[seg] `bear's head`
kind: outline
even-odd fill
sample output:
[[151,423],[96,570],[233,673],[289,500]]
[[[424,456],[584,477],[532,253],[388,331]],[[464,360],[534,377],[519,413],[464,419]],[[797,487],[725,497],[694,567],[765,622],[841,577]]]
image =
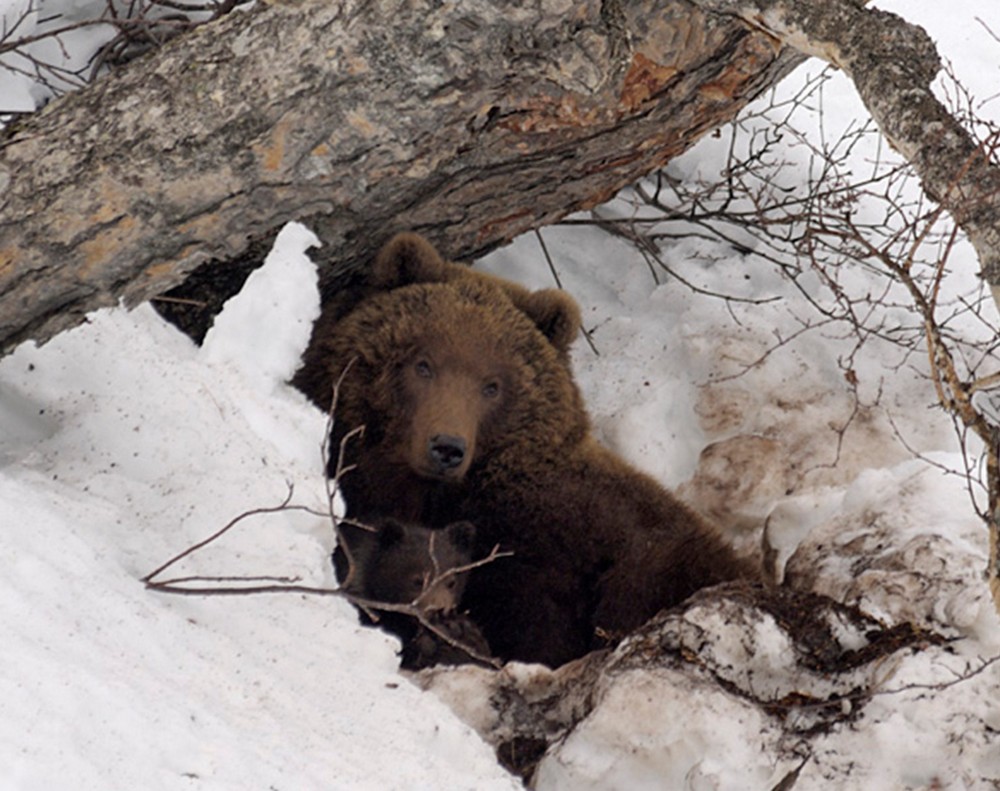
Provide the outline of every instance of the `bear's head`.
[[[421,478],[455,482],[463,480],[470,470],[510,453],[555,454],[565,443],[579,441],[587,433],[588,421],[581,397],[567,367],[545,333],[499,289],[488,283],[462,279],[445,283],[422,283],[393,289],[368,300],[338,324],[326,343],[327,362],[335,379],[343,372],[334,420],[343,432],[364,424],[363,440],[353,463],[405,469]],[[384,480],[399,480],[395,474]]]
[[580,334],[581,320],[579,308],[573,298],[555,288],[532,291],[518,284],[443,259],[432,245],[419,235],[412,233],[399,233],[381,249],[361,282],[327,297],[320,317],[315,324],[310,342],[303,355],[302,363],[291,383],[323,410],[329,410],[334,386],[341,369],[330,365],[330,339],[340,332],[340,324],[351,312],[363,307],[371,300],[389,292],[423,284],[472,285],[495,290],[497,298],[504,298],[524,315],[550,344],[563,364],[570,369],[569,347]]
[[374,538],[375,545],[365,560],[367,566],[359,576],[364,580],[363,593],[370,600],[386,603],[415,603],[423,612],[451,612],[457,607],[465,588],[468,572],[454,571],[468,565],[472,559],[476,528],[469,522],[457,522],[437,531],[391,519],[385,519],[377,527],[378,531]]
[[580,333],[581,321],[579,307],[573,298],[558,289],[546,289],[532,291],[519,284],[445,260],[429,242],[417,233],[404,232],[396,235],[382,247],[373,264],[368,277],[369,284],[378,290],[390,290],[402,286],[420,283],[451,283],[470,280],[494,286],[502,290],[515,306],[526,314],[555,348],[563,360],[568,362],[570,346]]

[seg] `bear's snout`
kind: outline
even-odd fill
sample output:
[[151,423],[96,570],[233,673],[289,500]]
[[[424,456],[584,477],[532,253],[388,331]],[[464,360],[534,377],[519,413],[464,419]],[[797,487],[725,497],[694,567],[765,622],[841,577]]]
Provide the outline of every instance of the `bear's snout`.
[[419,608],[428,613],[449,613],[454,612],[457,606],[456,593],[442,580],[423,591],[417,601]]
[[428,457],[432,466],[438,473],[445,474],[460,466],[465,459],[467,447],[466,441],[461,437],[444,434],[439,434],[432,437],[428,444]]

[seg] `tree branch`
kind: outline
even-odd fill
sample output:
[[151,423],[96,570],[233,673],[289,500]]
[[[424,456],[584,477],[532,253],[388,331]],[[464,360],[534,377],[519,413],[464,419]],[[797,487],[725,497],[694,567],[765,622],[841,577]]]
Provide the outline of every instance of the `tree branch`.
[[199,27],[76,93],[61,97],[0,135],[0,353],[25,339],[45,340],[99,306],[135,304],[173,287],[201,263],[232,260],[268,241],[287,220],[303,221],[320,237],[321,286],[330,291],[344,274],[366,267],[371,249],[398,229],[418,229],[454,259],[474,256],[575,210],[596,205],[685,149],[786,73],[802,56],[777,48],[771,38],[724,19],[714,21],[683,0],[587,0],[576,3],[518,0],[503,4],[307,0],[265,3]]
[[967,235],[977,253],[983,277],[990,286],[995,301],[1000,307],[1000,168],[990,147],[977,141],[935,97],[929,86],[942,67],[933,43],[924,30],[887,11],[865,7],[856,0],[694,0],[697,5],[708,11],[737,16],[752,28],[765,32],[806,55],[818,57],[842,69],[853,80],[859,95],[889,143],[914,167],[928,196],[942,205]]

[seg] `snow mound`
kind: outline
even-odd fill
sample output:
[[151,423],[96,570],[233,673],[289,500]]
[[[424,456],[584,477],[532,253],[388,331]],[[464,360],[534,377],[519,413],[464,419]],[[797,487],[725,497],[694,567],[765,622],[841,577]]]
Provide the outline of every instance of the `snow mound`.
[[[361,628],[355,610],[341,599],[295,595],[203,597],[169,596],[145,589],[140,578],[249,509],[280,504],[294,483],[296,503],[322,509],[326,501],[320,450],[326,418],[279,380],[296,365],[303,324],[281,313],[315,303],[314,273],[303,265],[304,234],[283,234],[246,301],[239,296],[226,308],[212,352],[201,352],[149,308],[102,310],[43,347],[25,344],[0,362],[0,550],[7,563],[0,585],[5,672],[0,679],[0,788],[16,791],[211,788],[267,789],[518,788],[478,737],[439,702],[399,678],[395,643],[377,630]],[[332,589],[332,531],[326,519],[282,511],[242,523],[217,544],[182,561],[181,575],[279,575]]]
[[986,564],[986,542],[982,524],[972,509],[966,481],[915,459],[892,468],[865,471],[843,494],[835,514],[811,531],[790,557],[783,575],[791,586],[821,592],[843,602],[855,604],[885,622],[913,624],[1000,645],[996,609],[982,575]]
[[[506,766],[530,779],[532,788],[551,790],[672,788],[687,789],[775,788],[794,779],[796,789],[986,787],[1000,779],[1000,755],[985,749],[998,716],[985,703],[1000,693],[1000,664],[978,653],[980,648],[907,623],[892,626],[822,595],[786,588],[769,589],[735,583],[703,591],[683,605],[657,616],[610,653],[600,652],[554,671],[536,666],[509,665],[499,673],[473,668],[423,670],[417,681],[435,692],[491,743]],[[865,749],[867,739],[885,745],[883,750]]]
[[313,324],[320,312],[316,269],[307,254],[308,248],[320,245],[316,235],[298,223],[290,223],[282,229],[262,267],[249,275],[240,292],[226,303],[206,335],[199,355],[207,364],[227,364],[236,368],[263,389],[268,385],[277,386],[287,382],[295,372],[310,337]]

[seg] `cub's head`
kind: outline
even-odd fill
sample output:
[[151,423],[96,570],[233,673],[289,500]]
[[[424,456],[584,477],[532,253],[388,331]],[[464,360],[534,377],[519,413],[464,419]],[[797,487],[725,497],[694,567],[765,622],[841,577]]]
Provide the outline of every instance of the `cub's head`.
[[467,573],[454,571],[468,564],[472,559],[475,529],[470,522],[455,522],[439,531],[386,518],[378,527],[373,548],[364,562],[369,566],[361,571],[360,577],[364,582],[363,595],[373,600],[386,603],[414,603],[425,612],[451,612],[458,606],[465,588]]

